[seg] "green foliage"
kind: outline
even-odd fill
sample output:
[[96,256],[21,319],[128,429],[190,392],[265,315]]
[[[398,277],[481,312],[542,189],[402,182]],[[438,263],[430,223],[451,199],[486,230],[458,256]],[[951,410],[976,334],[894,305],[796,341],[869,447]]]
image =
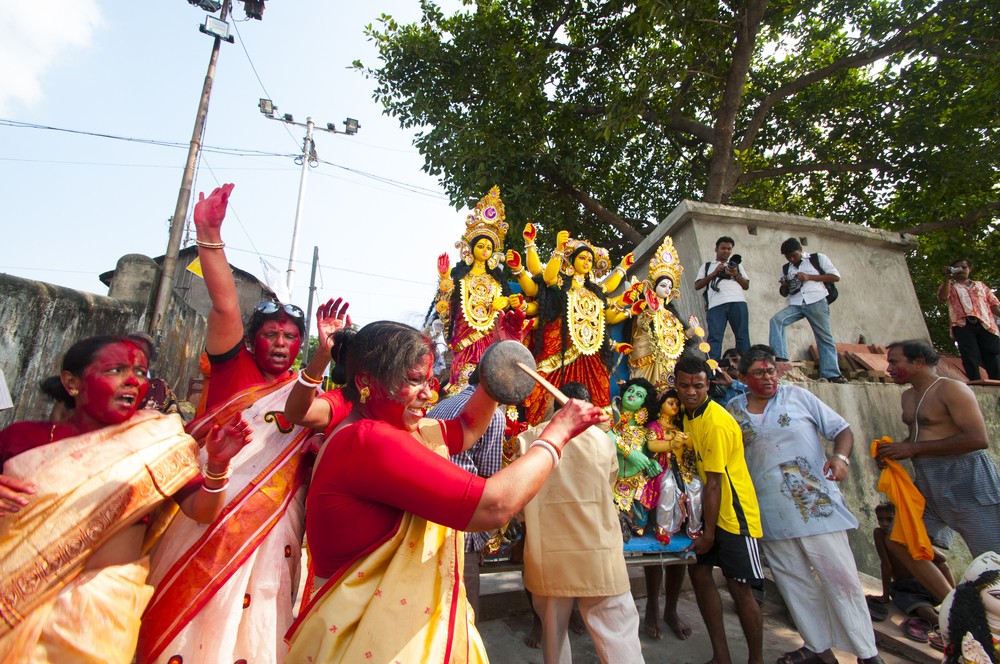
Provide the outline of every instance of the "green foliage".
[[[456,207],[471,205],[494,183],[500,184],[511,225],[534,221],[548,243],[561,228],[619,251],[630,246],[684,199],[701,199],[899,230],[940,220],[963,217],[997,200],[1000,165],[1000,48],[1000,0],[787,0],[708,3],[691,0],[522,1],[466,2],[463,10],[447,16],[431,0],[422,0],[422,20],[405,26],[384,15],[367,32],[378,45],[381,63],[376,67],[355,66],[376,80],[375,96],[404,127],[419,128],[416,141],[429,173],[439,177]],[[924,236],[912,262],[922,302],[933,312],[932,284],[946,256],[957,252],[985,258],[997,242],[991,235],[993,216]],[[746,53],[740,35],[757,35]],[[979,261],[981,276],[998,261]]]

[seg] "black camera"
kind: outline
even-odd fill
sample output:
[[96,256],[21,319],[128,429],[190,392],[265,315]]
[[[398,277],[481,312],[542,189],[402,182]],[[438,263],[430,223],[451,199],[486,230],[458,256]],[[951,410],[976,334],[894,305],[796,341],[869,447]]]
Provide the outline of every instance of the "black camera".
[[727,269],[737,269],[742,261],[742,256],[738,254],[733,254],[730,258],[727,264]]
[[950,266],[946,268],[946,270],[948,275],[953,277],[961,273],[963,269],[960,267]]

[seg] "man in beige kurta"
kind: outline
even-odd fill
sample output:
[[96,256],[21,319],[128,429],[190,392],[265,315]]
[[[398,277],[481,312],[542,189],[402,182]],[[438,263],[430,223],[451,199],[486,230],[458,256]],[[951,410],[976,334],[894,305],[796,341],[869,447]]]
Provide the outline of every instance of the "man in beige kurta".
[[[591,426],[564,448],[561,460],[536,496],[523,508],[526,527],[524,558],[524,582],[543,625],[543,654],[545,664],[571,664],[572,658],[567,630],[575,599],[602,663],[635,664],[644,662],[638,635],[639,616],[633,599],[623,553],[623,542],[617,513],[612,500],[611,485],[619,470],[614,445],[606,433]],[[522,454],[541,433],[547,421],[520,434],[518,441]]]

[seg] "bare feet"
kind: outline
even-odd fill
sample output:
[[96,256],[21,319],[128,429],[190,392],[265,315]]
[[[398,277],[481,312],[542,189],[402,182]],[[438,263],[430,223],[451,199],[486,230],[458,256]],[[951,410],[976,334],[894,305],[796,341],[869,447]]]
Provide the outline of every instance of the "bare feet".
[[679,640],[685,640],[691,637],[692,633],[692,627],[675,612],[669,613],[665,612],[664,617],[664,621]]
[[536,649],[540,648],[542,627],[540,621],[537,616],[534,618],[530,633],[524,639],[524,643],[527,647]]
[[650,637],[657,640],[662,639],[662,630],[659,624],[658,599],[655,595],[652,597],[647,597],[644,625],[646,634]]

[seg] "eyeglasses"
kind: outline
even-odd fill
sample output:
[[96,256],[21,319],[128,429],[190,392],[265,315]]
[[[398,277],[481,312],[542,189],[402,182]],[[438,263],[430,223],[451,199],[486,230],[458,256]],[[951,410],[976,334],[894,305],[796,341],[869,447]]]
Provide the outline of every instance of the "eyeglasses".
[[255,310],[260,313],[266,315],[272,315],[281,311],[293,318],[299,319],[304,318],[304,311],[299,307],[292,304],[283,304],[276,302],[267,300],[261,302],[256,305]]
[[751,376],[755,378],[772,377],[777,375],[777,369],[774,367],[769,367],[746,372]]

